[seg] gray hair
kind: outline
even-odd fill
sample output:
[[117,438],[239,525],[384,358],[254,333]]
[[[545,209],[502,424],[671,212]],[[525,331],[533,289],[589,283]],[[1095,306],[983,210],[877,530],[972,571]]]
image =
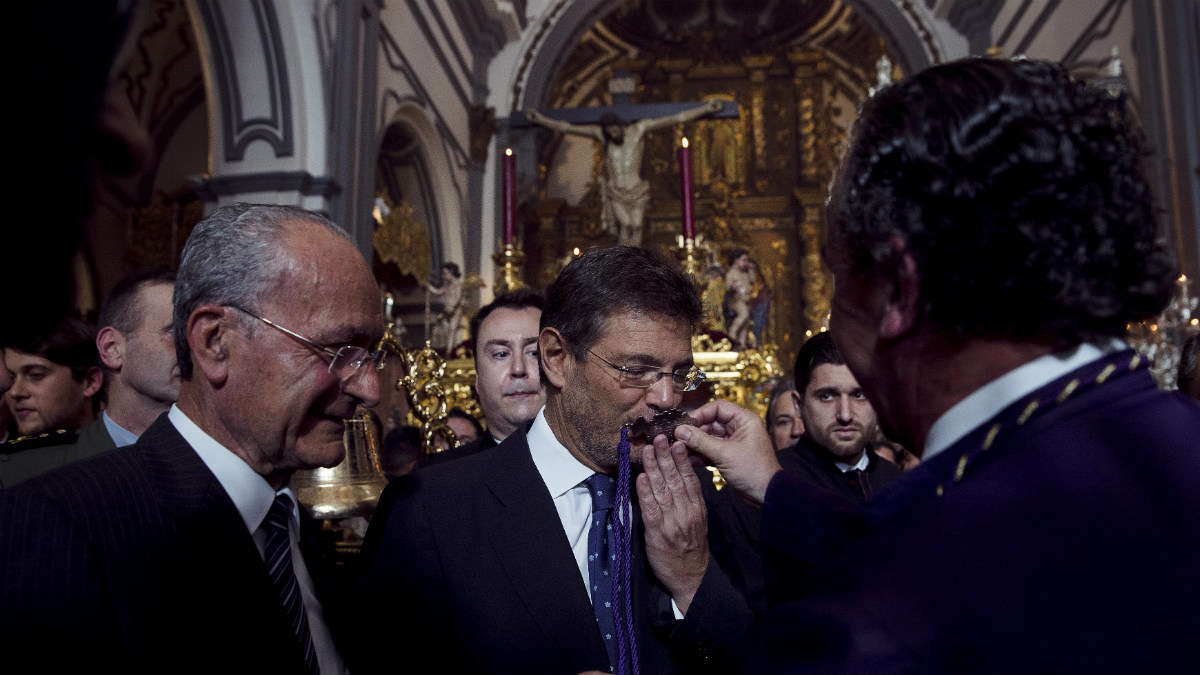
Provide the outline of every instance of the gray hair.
[[[188,320],[197,307],[206,304],[237,305],[250,309],[279,282],[290,260],[284,253],[283,244],[288,224],[299,221],[322,226],[348,240],[348,234],[323,215],[295,206],[238,203],[219,208],[196,226],[186,242],[177,276],[174,295],[173,332],[181,378],[191,379],[193,365],[186,333]],[[248,331],[256,330],[258,326],[242,316]]]

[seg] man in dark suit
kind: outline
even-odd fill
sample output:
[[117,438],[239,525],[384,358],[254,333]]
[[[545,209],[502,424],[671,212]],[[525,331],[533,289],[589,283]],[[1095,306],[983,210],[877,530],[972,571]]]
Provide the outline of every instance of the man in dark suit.
[[509,435],[535,416],[545,402],[544,392],[539,376],[537,344],[544,298],[535,290],[526,288],[503,294],[480,309],[470,321],[470,334],[474,355],[476,375],[476,392],[487,428],[476,440],[448,450],[425,456],[419,462],[418,467],[436,464],[467,456],[495,447]]
[[79,667],[126,672],[343,672],[345,638],[337,599],[307,515],[297,504],[289,481],[295,470],[336,465],[343,457],[343,419],[378,401],[377,352],[371,349],[383,332],[377,287],[362,256],[342,230],[322,216],[295,207],[234,205],[220,208],[195,228],[185,247],[174,295],[174,335],[182,383],[178,402],[127,449],[67,467],[20,486],[0,496],[0,624],[7,666],[53,671]]
[[[682,451],[645,447],[644,469],[630,493],[628,571],[629,607],[603,588],[613,578],[603,553],[592,560],[592,529],[602,541],[605,535],[604,483],[622,474],[619,447],[623,425],[674,407],[703,377],[694,367],[690,337],[702,307],[687,277],[642,248],[617,247],[590,251],[570,263],[547,292],[538,347],[547,403],[535,418],[507,436],[495,450],[417,471],[390,483],[380,503],[391,502],[389,512],[373,520],[363,550],[379,548],[356,590],[360,635],[371,651],[368,671],[389,671],[401,664],[419,671],[555,673],[640,669],[648,674],[727,665],[752,623],[749,607],[709,552],[703,487]],[[612,513],[622,502],[618,481]],[[397,639],[413,647],[396,652]]]
[[828,332],[820,332],[808,339],[798,352],[794,369],[796,388],[792,395],[803,422],[805,431],[796,443],[776,451],[779,462],[788,472],[851,501],[860,504],[901,474],[899,467],[875,454],[870,442],[877,434],[876,416],[873,407],[835,347]]
[[1121,341],[1127,323],[1152,317],[1165,306],[1175,274],[1159,240],[1149,187],[1140,170],[1140,148],[1123,101],[1070,77],[1060,65],[1024,60],[971,59],[928,68],[880,91],[864,106],[831,193],[826,258],[836,277],[829,332],[877,411],[885,433],[924,458],[856,513],[830,508],[810,486],[780,471],[758,419],[733,405],[716,402],[694,413],[713,435],[685,426],[676,435],[716,464],[731,485],[762,504],[763,544],[799,563],[798,593],[767,617],[749,672],[1185,672],[1196,668],[1191,642],[1200,631],[1200,444],[1200,405],[1158,389],[1142,358]]

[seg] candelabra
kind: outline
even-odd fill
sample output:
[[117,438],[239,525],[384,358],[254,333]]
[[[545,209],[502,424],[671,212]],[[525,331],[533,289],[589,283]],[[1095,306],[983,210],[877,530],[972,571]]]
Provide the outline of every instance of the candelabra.
[[492,256],[496,266],[496,280],[493,288],[495,297],[508,292],[523,288],[527,285],[522,281],[522,269],[525,262],[525,255],[518,243],[501,244],[499,251]]

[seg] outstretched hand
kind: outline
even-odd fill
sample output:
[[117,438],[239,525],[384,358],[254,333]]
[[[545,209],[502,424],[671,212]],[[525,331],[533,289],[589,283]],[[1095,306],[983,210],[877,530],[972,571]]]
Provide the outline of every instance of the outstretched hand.
[[644,471],[637,478],[636,483],[645,531],[647,559],[655,575],[664,585],[681,613],[685,614],[702,581],[708,565],[707,512],[699,480],[689,461],[685,446],[677,442],[669,448],[665,436],[659,435],[652,446],[645,446],[642,453]]
[[728,485],[756,504],[761,504],[771,478],[781,469],[763,421],[758,415],[726,401],[715,400],[689,413],[699,426],[682,425],[675,429],[676,438],[718,470]]

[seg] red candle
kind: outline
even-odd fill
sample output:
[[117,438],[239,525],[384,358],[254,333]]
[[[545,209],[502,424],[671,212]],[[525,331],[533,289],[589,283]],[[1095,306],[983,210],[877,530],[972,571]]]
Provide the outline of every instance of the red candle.
[[691,151],[686,137],[682,139],[682,144],[678,151],[678,159],[680,167],[681,185],[682,219],[682,234],[685,239],[695,239],[695,228],[693,208],[693,190],[691,172]]
[[510,148],[507,148],[503,160],[503,244],[508,245],[513,243],[515,236],[515,159]]

